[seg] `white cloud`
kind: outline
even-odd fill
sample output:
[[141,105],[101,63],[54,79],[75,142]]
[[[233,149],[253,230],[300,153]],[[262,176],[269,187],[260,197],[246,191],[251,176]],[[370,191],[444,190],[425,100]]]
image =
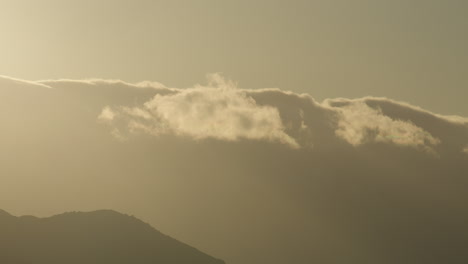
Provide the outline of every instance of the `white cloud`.
[[92,78],[88,79],[77,80],[69,79],[63,79],[41,80],[34,82],[29,83],[34,83],[38,85],[43,85],[49,88],[53,86],[67,84],[75,84],[82,85],[84,84],[96,86],[109,85],[122,85],[129,86],[137,88],[142,88],[165,89],[170,89],[163,84],[158,82],[150,81],[145,81],[134,84],[129,83],[121,80],[113,80],[105,79]]
[[370,142],[382,142],[415,147],[427,147],[439,144],[440,140],[435,138],[429,133],[423,129],[409,122],[399,120],[395,120],[385,115],[378,109],[374,109],[370,107],[362,101],[357,101],[338,109],[341,116],[338,123],[338,129],[335,131],[336,135],[344,139],[351,144],[355,146]]
[[[236,141],[240,139],[263,140],[280,142],[293,147],[298,147],[297,141],[285,133],[283,124],[277,109],[270,106],[260,106],[242,90],[235,87],[233,83],[225,81],[218,75],[212,75],[210,81],[210,86],[203,86],[199,85],[193,88],[185,89],[173,94],[156,94],[153,99],[138,107],[123,107],[121,113],[126,115],[129,120],[128,127],[133,131],[142,131],[157,135],[172,133],[183,136],[188,136],[197,140],[209,138],[231,141]],[[111,121],[115,115],[111,113],[109,108],[104,108],[100,117]]]
[[38,82],[23,80],[9,77],[0,75],[0,84],[3,88],[3,86],[7,86],[11,84],[13,84],[25,86],[37,86],[50,89],[51,87],[45,84]]
[[106,121],[112,121],[116,117],[116,113],[108,106],[105,106],[102,111],[98,117],[99,120]]

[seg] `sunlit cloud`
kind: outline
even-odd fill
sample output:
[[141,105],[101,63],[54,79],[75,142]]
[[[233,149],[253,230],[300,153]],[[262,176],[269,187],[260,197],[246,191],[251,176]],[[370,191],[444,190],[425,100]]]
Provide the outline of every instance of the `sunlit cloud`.
[[435,138],[429,133],[423,129],[414,125],[410,122],[406,122],[401,120],[395,120],[383,114],[380,110],[371,108],[362,101],[357,101],[338,109],[341,115],[338,124],[338,129],[335,131],[337,136],[341,137],[351,144],[355,146],[370,142],[380,142],[413,147],[427,147],[439,144],[440,140]]
[[[283,124],[277,109],[269,106],[260,106],[242,90],[237,88],[232,82],[225,81],[218,75],[212,75],[209,80],[211,85],[205,86],[198,85],[192,88],[180,90],[176,93],[164,95],[157,94],[149,101],[138,107],[121,107],[119,114],[128,120],[128,126],[133,132],[138,131],[146,132],[156,136],[171,133],[178,135],[191,137],[196,140],[211,138],[230,141],[236,141],[242,139],[273,141],[279,142],[294,148],[299,146],[296,141],[285,133]],[[115,115],[109,108],[105,106],[98,118],[109,120],[114,119]]]
[[98,117],[99,120],[106,121],[112,121],[116,117],[116,113],[108,106],[105,106],[102,111]]

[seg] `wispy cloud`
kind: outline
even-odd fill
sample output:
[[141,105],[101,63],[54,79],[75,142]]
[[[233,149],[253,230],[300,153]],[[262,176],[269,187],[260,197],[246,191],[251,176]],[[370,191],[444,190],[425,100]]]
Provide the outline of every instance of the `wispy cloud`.
[[8,85],[12,85],[10,84],[15,83],[21,85],[39,86],[43,88],[47,88],[50,89],[51,87],[47,85],[40,82],[31,81],[23,80],[6,76],[0,75],[0,83],[1,81],[3,85],[1,86]]
[[114,120],[116,114],[109,106],[105,106],[107,107],[104,107],[101,113],[98,117],[99,120],[106,121],[108,122]]
[[429,148],[440,143],[439,139],[433,137],[430,133],[408,121],[395,120],[383,114],[381,110],[371,108],[362,101],[357,101],[337,109],[341,115],[338,124],[338,128],[335,132],[338,136],[344,139],[351,144],[355,146],[370,142],[375,142],[390,143],[398,145],[416,147],[425,147]]

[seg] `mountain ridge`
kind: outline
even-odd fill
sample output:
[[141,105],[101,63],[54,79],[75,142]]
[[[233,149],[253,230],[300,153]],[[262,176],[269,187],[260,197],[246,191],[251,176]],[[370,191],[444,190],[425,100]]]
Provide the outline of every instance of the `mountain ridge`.
[[48,217],[42,218],[27,215],[16,217],[3,210],[0,210],[0,262],[10,264],[75,263],[100,264],[113,263],[117,264],[132,263],[157,263],[224,264],[224,261],[212,257],[188,245],[162,233],[148,224],[133,216],[123,214],[113,210],[101,210],[89,212],[68,212]]

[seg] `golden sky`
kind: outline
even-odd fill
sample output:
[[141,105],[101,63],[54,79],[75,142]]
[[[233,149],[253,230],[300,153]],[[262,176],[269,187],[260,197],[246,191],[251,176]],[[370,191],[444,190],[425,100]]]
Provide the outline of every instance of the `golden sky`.
[[86,0],[78,1],[52,0],[0,0],[0,208],[17,215],[29,214],[44,216],[70,211],[112,209],[137,216],[162,231],[230,264],[331,263],[335,264],[456,263],[468,258],[466,247],[468,151],[468,48],[468,1],[448,0],[340,0],[306,1],[246,0],[230,1],[213,0],[161,1]]
[[31,80],[58,78],[72,78],[77,79],[94,77],[130,81],[155,80],[173,87],[187,87],[204,80],[206,73],[220,72],[247,88],[276,87],[297,92],[307,92],[320,100],[331,97],[385,96],[410,102],[435,111],[447,114],[468,114],[468,109],[463,98],[467,98],[468,34],[467,2],[460,0],[396,0],[392,1],[374,0],[334,0],[280,1],[276,0],[232,1],[202,0],[198,1],[122,0],[100,0],[68,1],[60,0],[24,1],[1,0],[0,31],[2,35],[0,46],[0,74]]

